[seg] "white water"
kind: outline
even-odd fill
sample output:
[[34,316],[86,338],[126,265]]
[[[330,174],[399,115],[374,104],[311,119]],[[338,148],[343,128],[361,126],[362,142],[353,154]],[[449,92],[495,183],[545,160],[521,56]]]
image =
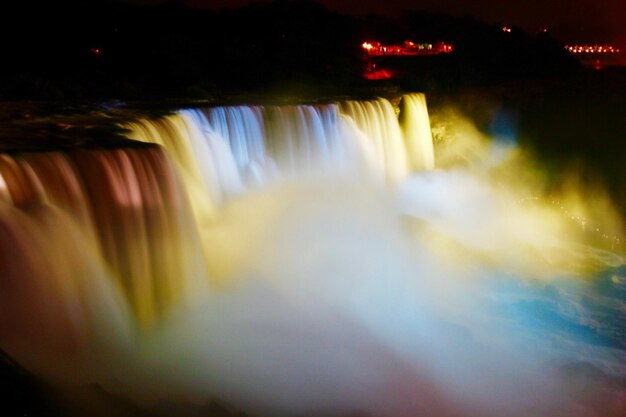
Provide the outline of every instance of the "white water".
[[[514,150],[494,156],[491,144],[466,130],[462,143],[440,150],[445,170],[431,170],[434,156],[424,96],[404,97],[402,125],[388,100],[312,106],[262,107],[243,106],[181,111],[159,120],[140,120],[129,125],[131,138],[163,145],[163,150],[154,148],[4,156],[0,160],[0,285],[0,346],[28,368],[57,382],[98,383],[107,390],[151,407],[163,400],[202,404],[214,397],[254,415],[345,415],[357,409],[381,416],[542,415],[619,415],[625,398],[601,380],[581,376],[583,383],[575,383],[562,369],[563,362],[592,361],[608,373],[623,375],[623,352],[568,339],[572,351],[557,350],[559,325],[555,324],[555,335],[540,336],[496,308],[503,295],[495,289],[504,282],[519,285],[519,297],[530,297],[529,289],[539,282],[554,282],[559,291],[577,293],[583,272],[623,263],[620,257],[588,250],[569,222],[547,203],[520,204],[534,189],[523,175],[530,167],[519,162]],[[462,144],[463,165],[449,163]],[[582,310],[575,320],[590,320]]]

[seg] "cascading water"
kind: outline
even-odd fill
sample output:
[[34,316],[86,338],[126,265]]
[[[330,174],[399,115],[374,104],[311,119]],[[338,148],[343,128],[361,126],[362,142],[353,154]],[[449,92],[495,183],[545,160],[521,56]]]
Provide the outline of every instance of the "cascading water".
[[410,165],[413,170],[427,170],[435,168],[432,134],[430,129],[424,129],[423,126],[430,126],[429,117],[426,108],[425,96],[422,94],[405,95],[401,104],[401,108],[403,123],[403,128],[406,146],[410,155],[409,159]]
[[[530,191],[502,173],[507,166],[521,171],[513,154],[493,160],[488,142],[472,141],[473,162],[466,155],[462,166],[446,165],[455,150],[441,148],[442,167],[437,171],[424,95],[404,96],[399,119],[388,100],[300,106],[238,106],[183,110],[163,118],[138,120],[125,124],[131,138],[143,143],[132,149],[0,154],[0,347],[33,372],[62,384],[96,383],[111,393],[151,406],[161,401],[200,403],[216,398],[254,415],[347,415],[357,409],[383,416],[538,415],[619,415],[624,410],[625,336],[623,328],[625,275],[622,256],[585,246],[581,236],[550,204],[520,204]],[[577,278],[591,271],[601,277],[591,283]]]

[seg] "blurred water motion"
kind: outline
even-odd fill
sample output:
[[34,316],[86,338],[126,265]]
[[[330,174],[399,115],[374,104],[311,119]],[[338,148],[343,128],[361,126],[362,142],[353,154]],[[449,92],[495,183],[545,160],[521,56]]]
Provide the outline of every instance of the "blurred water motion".
[[343,415],[359,409],[383,416],[620,415],[624,410],[626,338],[623,328],[626,272],[620,251],[590,246],[587,231],[571,218],[593,224],[594,206],[605,207],[603,226],[619,224],[599,191],[592,200],[581,198],[582,189],[563,192],[557,205],[543,195],[537,168],[515,144],[492,142],[456,118],[460,138],[434,145],[424,95],[414,94],[403,97],[399,114],[388,100],[350,101],[325,105],[219,107],[183,110],[161,118],[136,120],[125,124],[130,139],[159,145],[134,148],[0,154],[0,346],[27,369],[59,384],[98,384],[109,392],[154,407],[163,400],[200,404],[216,398],[254,415]]

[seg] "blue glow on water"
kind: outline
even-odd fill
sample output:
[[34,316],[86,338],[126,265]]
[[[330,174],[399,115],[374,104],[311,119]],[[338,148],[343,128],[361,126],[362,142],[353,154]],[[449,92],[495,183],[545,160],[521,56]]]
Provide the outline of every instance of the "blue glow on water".
[[516,277],[498,278],[493,287],[494,292],[487,307],[506,320],[517,332],[528,349],[538,349],[552,351],[563,363],[581,364],[586,363],[595,366],[605,374],[620,378],[624,378],[626,352],[626,264],[604,270],[596,277],[585,282],[570,280],[566,278],[548,283],[522,281]]

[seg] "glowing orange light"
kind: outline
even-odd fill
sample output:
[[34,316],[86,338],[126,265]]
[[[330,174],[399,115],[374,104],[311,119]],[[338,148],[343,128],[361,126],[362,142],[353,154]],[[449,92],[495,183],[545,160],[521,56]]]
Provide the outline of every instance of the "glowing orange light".
[[502,29],[502,31],[509,33],[511,33],[512,29],[511,28],[507,26],[503,26]]

